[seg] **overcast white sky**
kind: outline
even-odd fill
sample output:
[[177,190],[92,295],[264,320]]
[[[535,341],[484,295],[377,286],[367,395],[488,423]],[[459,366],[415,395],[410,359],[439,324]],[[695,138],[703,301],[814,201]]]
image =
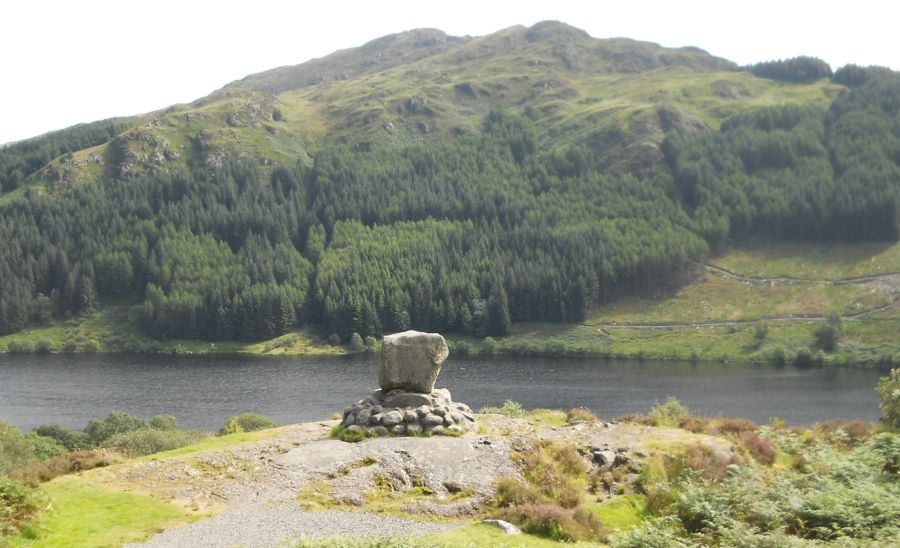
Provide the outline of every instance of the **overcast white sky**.
[[391,33],[422,27],[438,28],[452,35],[484,35],[516,24],[529,25],[550,18],[582,28],[595,37],[627,37],[656,42],[668,47],[696,46],[741,64],[806,54],[821,57],[835,68],[847,63],[886,65],[900,70],[900,44],[895,27],[900,10],[889,1],[857,0],[850,2],[767,0],[748,2],[672,0],[529,0],[489,1],[372,0],[355,2],[335,0],[295,1],[99,0],[6,0],[0,8],[0,75],[0,144],[83,122],[150,111],[199,98],[235,79],[281,65],[296,64]]

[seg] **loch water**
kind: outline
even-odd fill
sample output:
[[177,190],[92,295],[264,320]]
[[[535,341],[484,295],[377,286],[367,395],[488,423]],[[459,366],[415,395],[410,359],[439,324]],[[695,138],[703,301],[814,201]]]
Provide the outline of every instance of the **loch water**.
[[[183,428],[217,430],[228,417],[248,411],[262,413],[283,424],[323,419],[377,388],[377,356],[313,357],[190,356],[178,355],[0,355],[0,420],[27,430],[45,422],[80,429],[92,418],[102,418],[112,411],[122,411],[147,417],[159,414],[175,415]],[[500,405],[509,398],[528,408],[540,407],[566,409],[582,405],[607,418],[648,410],[656,402],[673,395],[694,411],[713,416],[745,417],[763,423],[776,416],[794,424],[808,424],[835,418],[878,419],[876,384],[885,371],[857,368],[803,368],[762,365],[531,357],[453,357],[446,362],[436,385],[449,388],[455,400],[465,402],[476,410],[486,405]]]

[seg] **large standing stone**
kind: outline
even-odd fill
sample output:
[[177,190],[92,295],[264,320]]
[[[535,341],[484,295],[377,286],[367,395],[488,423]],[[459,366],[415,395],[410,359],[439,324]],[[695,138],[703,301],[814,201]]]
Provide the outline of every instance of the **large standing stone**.
[[382,348],[379,375],[379,384],[383,392],[395,389],[401,389],[411,392],[430,394],[434,389],[434,383],[449,352],[446,342],[440,334],[407,331],[401,333],[385,336]]

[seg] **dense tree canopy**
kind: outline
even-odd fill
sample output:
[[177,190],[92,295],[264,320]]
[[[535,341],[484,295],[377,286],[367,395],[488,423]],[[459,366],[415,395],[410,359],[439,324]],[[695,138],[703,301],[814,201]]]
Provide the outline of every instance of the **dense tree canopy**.
[[0,334],[16,331],[51,314],[62,317],[83,313],[109,297],[138,303],[145,332],[159,338],[192,337],[214,340],[268,338],[305,323],[348,340],[354,332],[364,337],[409,328],[453,330],[484,335],[505,333],[513,320],[581,321],[587,308],[625,294],[649,295],[677,276],[688,262],[745,235],[834,241],[897,240],[900,198],[900,84],[895,78],[872,78],[842,93],[828,109],[784,106],[746,112],[727,119],[719,131],[689,136],[671,135],[662,146],[668,163],[651,176],[603,172],[597,151],[580,144],[542,151],[535,128],[527,118],[496,109],[487,117],[479,134],[367,152],[336,145],[324,146],[311,163],[265,170],[250,161],[71,186],[53,195],[33,191],[0,207]]
[[761,62],[748,67],[749,71],[756,76],[773,80],[793,82],[809,82],[832,76],[832,69],[828,63],[818,58],[806,56],[800,56],[782,60]]

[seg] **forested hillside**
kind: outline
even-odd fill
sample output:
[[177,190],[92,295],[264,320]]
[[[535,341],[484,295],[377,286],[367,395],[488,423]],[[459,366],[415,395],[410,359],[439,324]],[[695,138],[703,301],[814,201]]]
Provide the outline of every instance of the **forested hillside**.
[[[687,265],[746,237],[816,241],[897,241],[900,228],[900,78],[888,70],[851,67],[834,72],[834,81],[806,83],[822,67],[813,61],[770,64],[749,74],[697,50],[670,50],[639,43],[594,40],[568,27],[550,24],[469,40],[444,40],[430,33],[423,52],[337,78],[320,59],[313,69],[283,69],[248,78],[191,105],[173,107],[134,122],[101,122],[0,149],[5,194],[0,200],[0,334],[84,313],[109,301],[134,306],[144,333],[157,338],[265,340],[305,324],[347,341],[354,332],[364,336],[413,328],[485,335],[506,334],[511,322],[531,320],[579,322],[592,307],[628,295],[649,296],[678,284]],[[484,78],[471,79],[472,67],[508,67],[531,74]],[[341,66],[357,66],[353,56],[394,51],[377,44],[342,53]],[[446,81],[411,84],[409,70],[437,71]],[[535,47],[510,57],[522,41]],[[372,100],[390,104],[373,110]]]

